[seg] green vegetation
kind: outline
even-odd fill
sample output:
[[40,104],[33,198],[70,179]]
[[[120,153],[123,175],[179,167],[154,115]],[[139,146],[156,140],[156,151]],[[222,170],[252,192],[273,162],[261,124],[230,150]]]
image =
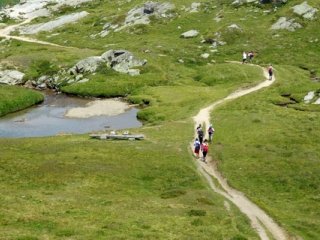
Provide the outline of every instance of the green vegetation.
[[228,239],[258,239],[245,217],[244,218],[234,206],[229,211],[225,209],[223,198],[211,192],[196,171],[195,166],[186,148],[191,134],[192,125],[190,121],[186,123],[168,123],[164,126],[139,129],[149,138],[144,141],[105,141],[89,140],[87,136],[80,136],[11,140],[7,139],[0,140],[1,159],[0,160],[1,216],[0,220],[1,228],[0,238],[11,239],[41,239],[45,238],[58,239],[70,237],[76,239],[136,239],[140,238],[155,239],[183,239],[187,237],[197,239]]
[[[218,167],[231,185],[243,192],[264,209],[291,234],[310,240],[318,239],[320,184],[319,105],[304,104],[303,97],[310,91],[320,91],[320,83],[311,81],[309,77],[319,77],[319,30],[320,18],[308,21],[294,14],[291,8],[303,1],[291,0],[274,10],[272,4],[260,5],[248,4],[238,7],[231,6],[229,0],[199,1],[203,3],[198,13],[189,13],[181,7],[190,6],[193,0],[172,1],[176,6],[171,19],[157,19],[152,16],[150,25],[139,25],[111,33],[106,37],[92,37],[101,31],[105,23],[121,24],[129,10],[145,1],[105,1],[95,0],[76,8],[64,7],[53,16],[36,19],[37,23],[44,22],[64,14],[82,10],[89,11],[89,15],[76,24],[70,24],[49,33],[43,32],[31,37],[72,48],[46,46],[12,40],[2,41],[0,48],[1,64],[3,68],[17,68],[27,74],[26,79],[32,79],[44,74],[52,74],[61,69],[68,69],[81,59],[90,56],[97,56],[110,49],[127,49],[139,58],[148,60],[147,65],[140,68],[141,75],[133,77],[102,68],[94,75],[85,75],[89,82],[63,86],[62,92],[82,96],[107,97],[125,97],[129,102],[141,105],[138,117],[145,123],[145,127],[135,131],[145,133],[147,140],[139,142],[103,142],[88,140],[87,136],[78,136],[25,139],[0,139],[1,211],[0,215],[1,239],[59,239],[63,238],[86,239],[213,239],[257,239],[245,217],[231,204],[231,212],[224,209],[224,200],[209,190],[204,181],[197,173],[187,148],[194,133],[190,118],[202,108],[238,89],[252,86],[263,79],[260,68],[227,62],[241,60],[242,51],[255,51],[254,63],[265,67],[270,63],[274,64],[277,81],[273,86],[220,106],[211,114],[216,131],[215,140],[210,152],[218,163]],[[26,107],[42,100],[40,94],[18,88],[0,86],[0,115]],[[303,27],[294,32],[270,30],[271,25],[283,16],[296,19]],[[191,39],[180,38],[180,34],[191,29],[196,29],[200,32],[199,36]],[[227,43],[214,49],[209,43],[202,43],[202,39],[223,41]],[[320,9],[319,0],[308,0],[308,4]],[[236,23],[242,30],[232,31],[227,27]],[[201,57],[202,53],[210,53],[208,60]],[[213,20],[218,16],[222,18],[220,22]]]
[[0,8],[5,7],[7,5],[11,5],[15,4],[19,2],[19,0],[1,0],[0,3]]
[[306,239],[316,239],[320,234],[319,227],[320,221],[318,214],[320,207],[319,169],[320,159],[320,143],[319,139],[320,129],[318,122],[320,117],[319,106],[316,111],[310,111],[303,102],[289,105],[290,107],[275,105],[274,101],[282,94],[286,93],[295,96],[304,95],[311,89],[315,90],[320,88],[320,83],[312,83],[306,76],[306,72],[289,66],[277,66],[277,83],[271,88],[250,95],[224,105],[213,112],[212,116],[217,132],[215,138],[216,143],[213,148],[214,157],[219,163],[219,168],[227,177],[231,185],[246,192],[250,198],[265,209],[276,219],[281,223],[285,223],[286,228],[291,232]]
[[8,113],[17,111],[26,108],[43,101],[43,96],[41,93],[31,90],[25,89],[21,87],[11,86],[2,85],[0,84],[0,116],[2,116]]

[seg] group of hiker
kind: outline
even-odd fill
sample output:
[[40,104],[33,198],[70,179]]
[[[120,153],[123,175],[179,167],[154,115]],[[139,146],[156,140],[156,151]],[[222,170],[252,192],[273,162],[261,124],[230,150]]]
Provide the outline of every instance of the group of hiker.
[[[248,52],[248,53],[245,51],[243,51],[242,56],[242,64],[244,64],[248,62],[249,59],[249,62],[252,62],[252,60],[255,55],[256,54],[252,51]],[[269,81],[270,80],[272,80],[273,74],[273,68],[271,64],[270,64],[268,68]]]
[[247,63],[248,59],[250,63],[251,61],[252,63],[252,60],[254,56],[255,55],[253,51],[248,52],[248,53],[244,51],[242,54],[242,64]]
[[[210,140],[204,139],[205,134],[201,125],[200,123],[196,129],[197,137],[194,142],[194,152],[197,158],[200,158],[203,162],[207,163],[206,158],[208,151],[208,145],[209,141],[211,143],[213,139],[214,129],[211,123],[209,127],[207,130],[208,135]],[[201,159],[200,157],[200,150],[202,154],[202,155]]]

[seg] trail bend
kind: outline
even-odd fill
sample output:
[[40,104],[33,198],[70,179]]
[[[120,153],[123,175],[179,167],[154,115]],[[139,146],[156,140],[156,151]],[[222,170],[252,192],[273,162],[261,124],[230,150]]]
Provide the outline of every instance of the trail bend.
[[[221,195],[239,208],[241,212],[245,214],[249,219],[253,228],[262,240],[269,240],[269,233],[275,240],[289,240],[290,238],[285,230],[280,227],[269,215],[258,206],[247,198],[243,193],[229,186],[226,180],[219,171],[214,161],[208,156],[208,163],[206,164],[201,161],[197,161],[198,170],[205,178],[208,182],[212,190]],[[210,122],[210,112],[220,105],[228,101],[233,100],[256,91],[269,86],[275,82],[275,77],[270,81],[267,70],[259,66],[258,67],[262,68],[266,80],[251,88],[243,89],[238,90],[224,98],[215,102],[209,106],[200,110],[198,114],[193,117],[195,128],[200,124],[205,124],[205,126],[209,126]],[[217,186],[212,179],[213,176],[218,182],[220,186]],[[232,64],[239,64],[239,62],[229,62]],[[191,143],[191,147],[193,147],[193,143]]]

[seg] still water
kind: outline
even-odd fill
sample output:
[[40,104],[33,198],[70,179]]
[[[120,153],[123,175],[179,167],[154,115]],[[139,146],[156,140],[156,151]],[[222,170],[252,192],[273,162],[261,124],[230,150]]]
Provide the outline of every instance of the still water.
[[0,137],[8,137],[12,138],[29,137],[52,136],[61,134],[84,133],[108,129],[109,130],[115,130],[140,127],[142,124],[138,121],[136,117],[138,109],[132,108],[121,114],[114,116],[98,116],[87,118],[68,118],[64,116],[69,109],[77,107],[84,107],[93,100],[66,96],[62,94],[57,95],[53,94],[48,94],[44,102],[37,106],[15,113],[7,115],[4,117],[0,118]]

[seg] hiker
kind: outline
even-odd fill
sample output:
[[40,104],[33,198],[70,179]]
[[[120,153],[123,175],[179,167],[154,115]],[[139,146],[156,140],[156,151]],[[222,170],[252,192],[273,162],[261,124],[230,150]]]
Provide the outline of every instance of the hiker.
[[208,148],[207,139],[205,139],[203,143],[202,145],[201,143],[202,157],[202,162],[203,160],[206,164],[207,163],[206,158],[208,152]]
[[194,142],[194,152],[197,158],[199,158],[199,154],[201,145],[197,137]]
[[197,133],[200,144],[202,144],[204,135],[203,129],[202,128],[200,123],[199,126],[197,128]]
[[273,72],[273,68],[271,64],[270,64],[268,68],[269,80],[272,80]]
[[247,54],[244,50],[242,60],[242,64],[246,63],[247,59]]
[[254,56],[253,50],[252,52],[251,50],[248,54],[249,60],[251,62]]
[[213,135],[215,130],[212,125],[211,123],[208,129],[209,142],[211,143],[213,138]]

